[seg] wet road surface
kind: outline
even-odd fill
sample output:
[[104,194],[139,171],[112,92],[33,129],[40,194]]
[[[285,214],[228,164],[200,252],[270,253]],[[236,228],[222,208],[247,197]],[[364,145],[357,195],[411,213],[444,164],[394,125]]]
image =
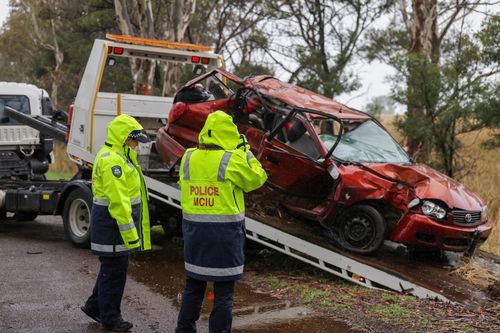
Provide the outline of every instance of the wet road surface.
[[[99,325],[84,315],[79,309],[91,292],[99,267],[97,258],[85,249],[77,249],[65,240],[61,219],[56,217],[39,217],[33,222],[0,222],[0,332],[76,332],[104,332]],[[184,283],[183,261],[178,252],[156,245],[153,251],[136,255],[132,258],[122,308],[124,318],[134,323],[133,332],[173,332]],[[235,295],[233,333],[289,333],[356,332],[331,318],[321,317],[308,308],[253,291],[243,282],[238,282]],[[207,332],[207,322],[212,302],[208,301],[204,304],[202,316],[199,322],[199,332]]]

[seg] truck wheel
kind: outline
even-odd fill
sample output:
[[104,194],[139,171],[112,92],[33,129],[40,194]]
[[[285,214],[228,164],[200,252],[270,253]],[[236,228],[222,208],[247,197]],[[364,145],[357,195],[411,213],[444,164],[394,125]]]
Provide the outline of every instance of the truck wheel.
[[81,248],[88,248],[90,244],[90,216],[92,205],[92,195],[88,192],[78,187],[69,194],[64,204],[63,215],[63,221],[65,233],[68,239],[72,242],[74,246]]
[[371,206],[367,205],[356,205],[346,210],[337,220],[333,228],[334,239],[344,248],[355,253],[365,254],[372,254],[381,247],[385,239],[387,231],[387,227],[384,219],[378,210]]
[[182,232],[181,226],[182,222],[182,217],[181,217],[176,214],[168,217],[164,218],[161,220],[161,224],[165,234],[166,239],[169,240],[173,237],[176,236],[181,236]]
[[15,214],[15,219],[18,221],[31,221],[35,220],[38,215],[38,213],[36,212],[18,212],[16,213]]

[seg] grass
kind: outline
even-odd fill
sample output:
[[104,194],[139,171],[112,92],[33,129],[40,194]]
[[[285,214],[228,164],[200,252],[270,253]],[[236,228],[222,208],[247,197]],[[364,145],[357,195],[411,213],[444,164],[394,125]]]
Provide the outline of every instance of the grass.
[[74,174],[71,173],[61,172],[49,170],[45,175],[48,180],[59,180],[63,179],[64,180],[68,180],[72,178]]

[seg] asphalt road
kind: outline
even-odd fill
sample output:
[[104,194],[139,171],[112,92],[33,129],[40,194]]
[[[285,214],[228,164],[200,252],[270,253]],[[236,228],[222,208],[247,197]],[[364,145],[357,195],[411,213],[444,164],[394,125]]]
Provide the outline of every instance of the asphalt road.
[[[90,250],[74,248],[64,237],[61,223],[54,223],[55,217],[39,217],[36,222],[4,222],[0,227],[0,332],[49,332],[53,333],[60,332],[102,332],[101,327],[81,312],[80,307],[85,301],[92,289],[99,267],[97,257],[91,255]],[[129,276],[122,304],[122,312],[125,319],[134,322],[134,332],[174,332],[177,310],[169,299],[152,291],[149,287],[137,282]]]
[[[28,222],[6,221],[0,222],[0,333],[26,332],[35,333],[106,332],[99,326],[79,310],[91,292],[99,267],[98,259],[87,249],[76,249],[65,238],[60,217],[42,216],[33,221]],[[147,333],[174,332],[184,281],[182,255],[154,243],[152,251],[132,256],[127,283],[122,304],[122,313],[124,318],[134,323],[133,332]],[[330,332],[353,333],[345,324],[336,322],[334,318],[321,316],[305,306],[274,298],[254,290],[243,280],[236,284],[233,327],[233,333],[326,333]],[[207,322],[212,303],[207,300],[204,304],[199,326],[199,332],[207,332]]]

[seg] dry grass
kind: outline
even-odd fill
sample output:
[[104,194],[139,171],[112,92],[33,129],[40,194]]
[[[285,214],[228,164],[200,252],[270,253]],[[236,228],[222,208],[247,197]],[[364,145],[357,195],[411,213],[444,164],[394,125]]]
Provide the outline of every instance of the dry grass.
[[470,282],[475,285],[485,288],[492,284],[496,282],[500,282],[500,275],[499,275],[487,268],[482,265],[473,259],[473,260],[453,271],[453,274],[459,275],[465,280]]
[[[481,197],[488,204],[489,210],[488,216],[490,222],[493,226],[493,230],[488,239],[481,247],[481,249],[495,254],[500,256],[500,148],[489,150],[481,148],[480,144],[492,134],[487,130],[482,130],[464,134],[459,137],[463,145],[459,152],[460,156],[469,156],[474,157],[475,164],[468,169],[464,169],[461,176],[457,176],[456,179]],[[401,135],[395,130],[394,121],[396,116],[387,116],[382,119],[382,122],[395,138],[401,142]]]
[[75,174],[78,169],[75,164],[68,158],[66,151],[66,144],[59,141],[54,140],[54,148],[55,162],[49,166],[49,170],[52,171],[65,174]]

